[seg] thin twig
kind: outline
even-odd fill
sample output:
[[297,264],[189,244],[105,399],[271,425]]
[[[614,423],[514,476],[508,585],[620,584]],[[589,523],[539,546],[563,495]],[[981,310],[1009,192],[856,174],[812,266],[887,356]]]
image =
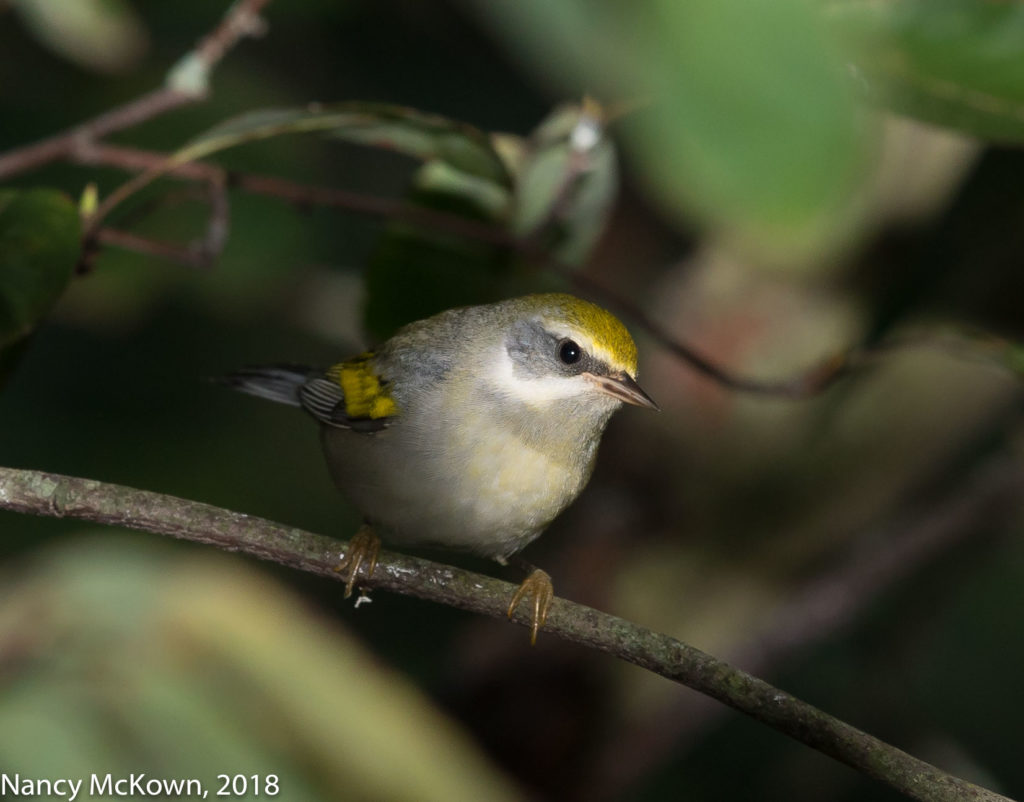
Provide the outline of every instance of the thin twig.
[[211,266],[221,254],[227,242],[230,228],[230,210],[225,176],[223,171],[216,171],[207,183],[210,211],[205,235],[202,242],[202,251]]
[[234,0],[219,25],[202,39],[195,53],[207,75],[242,38],[262,36],[265,31],[265,24],[260,16],[261,11],[271,0]]
[[158,196],[149,197],[134,205],[119,218],[119,222],[123,228],[131,228],[141,223],[160,210],[174,208],[189,202],[202,203],[206,201],[209,195],[207,186],[203,184],[189,184],[166,192]]
[[[830,357],[792,379],[769,381],[744,378],[724,370],[689,345],[678,341],[639,307],[603,287],[574,267],[552,257],[535,238],[520,238],[499,227],[392,199],[367,196],[334,188],[311,187],[275,177],[235,174],[227,176],[227,185],[252,193],[276,196],[300,206],[325,205],[402,222],[507,248],[542,266],[624,314],[692,368],[726,388],[742,392],[799,399],[815,396],[860,365],[866,355],[856,349]],[[103,164],[140,172],[104,201],[87,227],[79,270],[86,273],[95,257],[101,223],[109,210],[161,173],[194,180],[219,181],[224,174],[219,166],[198,162],[170,163],[168,154],[98,143],[102,137],[152,118],[176,107],[205,98],[205,79],[212,68],[241,37],[260,30],[258,12],[270,0],[240,0],[230,8],[220,26],[179,64],[199,64],[203,80],[189,91],[181,91],[182,81],[155,91],[56,136],[0,156],[0,179],[62,158],[83,164]],[[227,232],[226,194],[211,186],[212,209],[206,239],[206,251],[213,256],[221,252]],[[159,247],[159,255],[193,266],[195,262],[192,248]],[[139,238],[142,253],[153,254],[152,242]],[[119,237],[121,246],[130,247],[128,237]]]
[[301,207],[321,205],[339,208],[352,212],[408,224],[431,230],[507,248],[515,247],[516,239],[503,229],[493,224],[478,222],[462,216],[411,204],[402,200],[362,194],[334,188],[309,186],[276,177],[238,173],[231,173],[229,177],[229,186],[238,188],[250,193],[276,197]]
[[74,150],[88,143],[154,118],[178,107],[203,100],[206,96],[209,75],[224,56],[242,38],[262,31],[259,13],[270,0],[236,0],[229,8],[216,28],[204,37],[198,46],[178,64],[190,69],[172,71],[172,80],[166,85],[54,136],[0,155],[0,180],[65,157]]
[[459,215],[410,204],[402,200],[368,195],[337,188],[303,184],[280,177],[229,171],[208,162],[198,161],[168,165],[169,153],[101,143],[89,143],[64,154],[68,160],[78,164],[93,166],[106,166],[134,172],[141,172],[164,169],[167,176],[187,180],[208,182],[223,180],[227,189],[238,189],[248,193],[278,198],[301,208],[324,206],[343,209],[350,212],[402,222],[428,229],[508,248],[521,248],[516,238],[498,226],[475,221]]
[[[960,480],[954,492],[915,506],[889,525],[858,540],[870,544],[838,568],[815,577],[771,614],[771,623],[729,656],[731,660],[758,674],[770,671],[778,663],[847,625],[869,604],[920,567],[977,534],[987,521],[1017,509],[1024,486],[1024,471],[1018,458],[999,455]],[[637,779],[646,776],[670,754],[678,755],[683,743],[717,719],[720,709],[704,698],[690,697],[675,700],[634,725],[620,729],[606,744],[594,764],[593,785],[584,795],[585,799],[620,799]]]
[[126,231],[106,227],[99,230],[96,236],[96,243],[115,247],[157,257],[194,268],[205,269],[211,267],[211,258],[205,244],[184,246],[178,244],[145,237]]
[[[90,141],[76,147],[63,156],[74,164],[89,166],[105,166],[133,172],[143,171],[167,162],[169,154],[163,152]],[[206,162],[196,161],[176,165],[168,171],[167,176],[195,181],[208,181],[212,172],[223,172],[223,168]]]
[[[575,267],[556,259],[532,238],[522,239],[496,225],[478,222],[461,216],[389,198],[376,197],[330,187],[309,186],[278,177],[233,172],[225,174],[227,186],[254,194],[276,197],[300,207],[329,206],[352,212],[396,221],[513,250],[532,262],[549,270],[634,322],[668,350],[703,375],[728,389],[747,393],[774,396],[797,400],[816,396],[840,379],[869,361],[875,353],[856,349],[834,355],[792,378],[776,381],[757,380],[738,376],[720,367],[692,347],[679,341],[640,307],[600,284]],[[168,154],[116,146],[94,144],[67,154],[71,160],[84,164],[101,164],[144,173],[165,169],[167,175],[190,180],[214,181],[223,173],[219,167],[205,162],[188,162],[168,166]]]
[[176,90],[162,88],[150,92],[126,104],[66,131],[0,155],[0,180],[66,157],[71,152],[83,141],[89,141],[129,127],[162,114],[172,109],[196,101],[195,97]]
[[690,365],[693,369],[727,389],[751,394],[771,396],[800,400],[816,396],[845,376],[869,363],[876,355],[875,351],[856,347],[827,357],[815,365],[791,378],[780,380],[764,380],[742,377],[723,369],[692,347],[675,339],[667,329],[647,314],[639,305],[624,298],[578,270],[546,257],[544,264],[583,291],[630,319],[678,358]]
[[[0,180],[62,158],[84,164],[106,164],[140,172],[104,199],[85,226],[79,272],[89,272],[100,244],[112,244],[194,266],[206,264],[222,251],[228,234],[229,220],[226,187],[234,186],[249,192],[276,196],[300,205],[327,205],[398,221],[508,248],[554,273],[632,319],[679,359],[723,387],[741,392],[799,399],[814,397],[876,355],[878,350],[854,348],[830,357],[791,379],[767,381],[737,376],[719,366],[687,344],[678,341],[636,304],[630,303],[576,269],[551,256],[534,237],[520,238],[499,227],[391,199],[370,197],[334,189],[304,186],[274,177],[237,175],[229,176],[216,165],[193,162],[172,163],[168,155],[99,143],[99,139],[207,97],[209,76],[228,51],[244,37],[261,34],[264,26],[259,14],[271,0],[237,0],[227,10],[219,25],[171,70],[166,85],[52,137],[0,155]],[[101,226],[106,213],[156,176],[164,174],[208,182],[211,213],[201,247],[177,246]]]
[[[949,774],[844,723],[772,686],[686,644],[584,606],[556,598],[543,632],[603,651],[706,694],[920,801],[937,802],[1008,799]],[[240,552],[338,580],[339,541],[200,503],[101,482],[27,470],[0,468],[0,508],[30,514],[74,518],[171,536]],[[514,587],[507,583],[462,570],[392,553],[381,553],[374,577],[360,582],[367,587],[388,590],[499,618],[503,617]],[[528,625],[528,616],[524,611],[516,616],[517,623]]]

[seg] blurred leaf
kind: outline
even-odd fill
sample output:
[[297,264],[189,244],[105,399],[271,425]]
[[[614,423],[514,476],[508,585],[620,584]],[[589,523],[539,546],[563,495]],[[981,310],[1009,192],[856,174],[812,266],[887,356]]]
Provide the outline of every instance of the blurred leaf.
[[1024,7],[1017,3],[978,2],[974,0],[898,0],[884,3],[845,2],[829,4],[830,16],[840,29],[865,37],[865,47],[857,66],[864,77],[871,97],[899,112],[945,126],[986,137],[1024,142]]
[[[555,257],[569,263],[581,263],[603,230],[618,184],[614,149],[602,133],[601,109],[590,103],[564,106],[548,117],[527,141],[509,134],[492,134],[491,143],[510,172],[514,183],[513,199],[490,182],[484,182],[440,162],[429,163],[415,176],[409,200],[412,204],[476,222],[493,224],[495,232],[533,238]],[[515,291],[515,258],[508,248],[452,233],[392,223],[371,258],[367,273],[366,329],[376,338],[386,338],[402,325],[452,307],[493,301]]]
[[517,235],[536,238],[552,255],[569,264],[581,264],[604,229],[618,185],[617,165],[614,147],[604,133],[603,111],[589,100],[582,105],[567,105],[556,110],[538,128],[516,158],[516,203],[512,226]]
[[404,107],[370,102],[354,102],[323,106],[318,104],[302,109],[269,109],[250,112],[226,121],[200,136],[179,153],[187,159],[194,159],[247,142],[288,134],[321,131],[343,140],[400,152],[423,161],[439,160],[466,174],[490,181],[502,187],[510,187],[510,178],[503,162],[484,133],[467,124]]
[[91,217],[96,212],[99,202],[99,197],[98,188],[95,182],[89,182],[84,188],[79,200],[78,207],[79,214],[81,218]]
[[798,0],[750,3],[745,0],[657,0],[647,3],[523,0],[496,2],[478,2],[482,18],[495,24],[510,46],[523,50],[528,64],[570,90],[599,92],[606,101],[646,104],[628,122],[626,138],[646,182],[671,209],[697,215],[707,223],[759,245],[784,252],[816,244],[846,220],[846,204],[863,158],[856,103],[839,54],[812,5]]
[[1015,344],[1007,349],[1005,364],[1014,372],[1021,376],[1024,376],[1024,345],[1020,344]]
[[79,542],[37,559],[33,570],[14,579],[9,573],[0,592],[0,652],[5,658],[0,687],[0,764],[31,777],[89,777],[92,772],[197,778],[213,796],[221,785],[218,774],[245,775],[250,799],[274,795],[263,787],[254,792],[252,776],[276,775],[281,799],[479,800],[515,798],[506,781],[486,764],[470,743],[411,686],[381,665],[335,627],[327,626],[284,590],[231,559],[211,554],[198,558],[132,537]]
[[[617,185],[614,149],[603,135],[602,111],[593,103],[562,108],[541,125],[529,142],[506,134],[487,135],[472,126],[407,108],[375,103],[350,103],[301,109],[259,110],[228,120],[198,137],[172,157],[175,162],[194,160],[243,143],[288,134],[318,131],[355,143],[397,151],[425,162],[412,179],[409,204],[473,223],[491,224],[498,239],[508,232],[511,216],[513,233],[537,238],[552,254],[568,262],[582,262],[603,229]],[[366,327],[374,337],[386,337],[402,325],[453,306],[491,301],[505,294],[513,260],[504,244],[481,240],[440,222],[429,231],[428,225],[390,224],[370,260],[367,275]]]
[[[496,223],[501,231],[509,211],[512,179],[506,164],[486,135],[472,126],[403,107],[370,103],[351,103],[302,109],[258,110],[224,122],[192,142],[174,156],[176,161],[192,160],[251,141],[287,134],[322,131],[342,140],[401,152],[425,162],[413,178],[409,204],[479,223]],[[446,231],[429,231],[424,227],[395,222],[389,224],[370,258],[367,273],[366,329],[375,337],[386,337],[403,324],[453,306],[497,299],[501,294],[498,287],[510,261],[501,248]]]
[[921,346],[941,352],[947,352],[962,359],[993,364],[1020,377],[1024,377],[1024,344],[973,327],[945,325],[927,329],[914,330],[896,338],[895,342]]
[[58,299],[71,279],[79,253],[79,218],[73,203],[67,196],[55,190],[35,189],[26,191],[0,190],[0,382],[10,368],[16,350]]
[[147,33],[141,21],[128,3],[117,0],[12,0],[14,7],[38,40],[55,52],[85,68],[107,72],[122,70],[136,63],[147,47]]
[[[504,293],[503,286],[511,271],[512,259],[508,250],[497,245],[426,227],[394,222],[387,226],[371,256],[366,270],[366,290],[365,327],[374,338],[385,339],[401,326],[452,307],[498,300]],[[502,225],[497,216],[504,213],[508,203],[495,205],[489,194],[476,192],[477,186],[466,176],[438,162],[430,162],[417,172],[408,199],[410,205],[463,218],[471,222]]]

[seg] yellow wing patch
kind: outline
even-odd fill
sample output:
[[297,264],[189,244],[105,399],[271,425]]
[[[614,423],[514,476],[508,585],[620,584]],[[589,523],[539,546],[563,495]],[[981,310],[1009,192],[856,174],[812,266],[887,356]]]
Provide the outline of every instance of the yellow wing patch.
[[341,387],[344,397],[345,411],[348,417],[355,419],[363,418],[376,419],[391,417],[398,413],[397,405],[369,364],[374,354],[368,352],[331,367],[326,371],[326,376]]

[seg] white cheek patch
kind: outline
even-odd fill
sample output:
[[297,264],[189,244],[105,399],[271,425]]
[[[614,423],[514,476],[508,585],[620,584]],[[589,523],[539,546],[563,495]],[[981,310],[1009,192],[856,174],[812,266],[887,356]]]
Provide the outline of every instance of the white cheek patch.
[[540,378],[529,378],[516,375],[513,362],[506,349],[502,347],[492,363],[493,367],[489,375],[492,385],[497,392],[530,405],[541,406],[556,401],[580,397],[593,389],[582,375],[565,377],[551,376]]

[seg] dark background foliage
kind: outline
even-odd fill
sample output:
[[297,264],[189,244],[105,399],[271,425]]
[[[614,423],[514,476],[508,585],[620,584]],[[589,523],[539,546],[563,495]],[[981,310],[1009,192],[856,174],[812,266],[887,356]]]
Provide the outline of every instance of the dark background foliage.
[[[695,2],[678,16],[667,1],[633,13],[618,4],[439,3],[294,1],[270,4],[266,37],[245,41],[216,69],[211,98],[115,136],[118,143],[170,153],[217,123],[253,109],[356,100],[397,104],[525,137],[560,104],[593,92],[607,106],[636,106],[611,128],[622,157],[610,217],[580,270],[737,375],[786,379],[855,344],[912,343],[879,351],[870,365],[804,401],[731,392],[698,374],[635,321],[643,384],[664,408],[657,416],[630,409],[618,414],[606,435],[596,475],[584,495],[526,555],[554,575],[557,593],[695,643],[919,757],[1011,796],[1024,794],[1021,742],[1024,552],[1020,510],[1004,489],[1022,470],[1020,361],[1024,186],[1022,16],[1013,4],[922,3],[830,4],[823,17],[794,2],[739,14],[739,4]],[[524,792],[551,799],[882,800],[896,796],[828,759],[652,675],[543,636],[533,649],[522,629],[383,593],[355,611],[336,585],[206,549],[3,512],[0,605],[0,765],[36,777],[140,770],[163,776],[278,773],[285,799],[481,797]],[[0,398],[0,463],[100,479],[190,498],[347,539],[359,522],[328,481],[313,426],[301,414],[234,395],[208,380],[245,363],[328,363],[361,350],[429,289],[441,307],[496,290],[436,278],[455,250],[501,270],[502,288],[576,287],[523,255],[446,236],[436,251],[386,218],[232,191],[228,243],[209,270],[108,247],[87,274],[73,279],[8,371]],[[51,134],[151,89],[224,10],[208,2],[112,4],[120,26],[90,54],[51,46],[32,2],[0,4],[0,152]],[[405,197],[417,163],[389,150],[305,135],[277,137],[215,155],[225,167],[378,197]],[[151,237],[186,242],[201,235],[209,209],[179,182],[164,179],[118,210],[117,224]],[[77,199],[90,181],[104,198],[127,177],[115,168],[56,163],[6,181],[5,188],[54,187]],[[492,573],[503,569],[454,556],[449,559]],[[148,199],[160,199],[158,209],[133,224]],[[773,18],[788,37],[761,35]]]

